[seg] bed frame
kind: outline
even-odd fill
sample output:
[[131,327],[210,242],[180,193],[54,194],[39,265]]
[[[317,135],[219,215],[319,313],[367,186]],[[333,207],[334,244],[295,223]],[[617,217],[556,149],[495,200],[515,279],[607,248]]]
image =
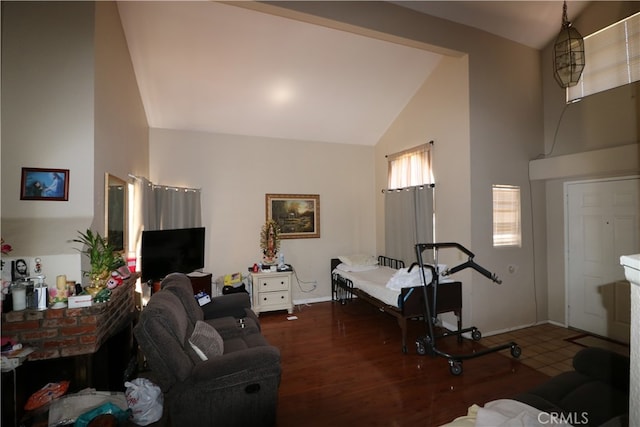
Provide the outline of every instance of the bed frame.
[[[425,315],[424,293],[421,286],[401,289],[400,298],[403,302],[399,308],[380,301],[354,286],[350,280],[333,271],[341,261],[336,258],[331,258],[331,274],[332,300],[345,304],[352,300],[354,296],[376,307],[381,311],[391,315],[397,319],[402,335],[402,352],[407,354],[407,327],[409,319],[423,319]],[[462,329],[462,287],[460,282],[453,282],[440,285],[437,291],[437,301],[436,314],[452,312],[456,315],[458,331]],[[377,264],[395,269],[404,268],[403,261],[379,255]],[[432,307],[432,292],[427,292],[430,302]]]

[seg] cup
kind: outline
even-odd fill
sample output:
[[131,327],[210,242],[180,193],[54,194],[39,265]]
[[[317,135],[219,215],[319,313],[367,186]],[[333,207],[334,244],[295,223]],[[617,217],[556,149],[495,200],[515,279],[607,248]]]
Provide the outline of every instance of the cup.
[[26,309],[26,287],[22,285],[18,285],[13,287],[11,292],[12,296],[13,308],[14,311],[18,311]]
[[46,310],[48,307],[48,287],[43,284],[34,287],[34,292],[37,296],[37,310]]

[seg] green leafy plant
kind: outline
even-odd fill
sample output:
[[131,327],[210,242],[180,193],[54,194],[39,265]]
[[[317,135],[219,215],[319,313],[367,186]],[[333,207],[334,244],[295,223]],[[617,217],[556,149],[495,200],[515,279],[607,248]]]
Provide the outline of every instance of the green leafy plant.
[[111,275],[111,272],[125,264],[124,260],[121,254],[114,250],[113,246],[108,243],[107,239],[103,237],[97,232],[87,229],[85,233],[78,231],[79,237],[72,241],[83,244],[86,247],[79,251],[89,258],[91,268],[90,271],[83,271],[84,275],[89,277],[93,286],[99,286],[104,285]]

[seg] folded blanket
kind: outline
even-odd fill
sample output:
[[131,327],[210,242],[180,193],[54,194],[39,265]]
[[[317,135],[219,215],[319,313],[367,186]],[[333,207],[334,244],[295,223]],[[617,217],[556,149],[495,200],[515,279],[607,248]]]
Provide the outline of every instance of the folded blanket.
[[[420,286],[424,285],[420,268],[415,267],[410,270],[410,268],[401,268],[390,278],[386,285],[387,288],[394,290],[399,290],[402,288]],[[432,282],[432,273],[430,269],[424,268],[426,284]]]

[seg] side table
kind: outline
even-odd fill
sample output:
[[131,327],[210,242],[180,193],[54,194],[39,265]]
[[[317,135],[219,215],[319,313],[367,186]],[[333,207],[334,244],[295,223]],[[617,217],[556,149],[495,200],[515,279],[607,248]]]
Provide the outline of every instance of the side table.
[[195,272],[193,273],[189,273],[188,276],[191,282],[193,288],[194,294],[196,294],[202,291],[206,292],[208,295],[213,296],[212,289],[212,273],[199,273]]
[[281,310],[287,310],[289,314],[293,314],[293,304],[291,296],[291,286],[293,273],[289,271],[281,272],[267,272],[251,273],[253,288],[253,311],[257,314],[263,312]]

